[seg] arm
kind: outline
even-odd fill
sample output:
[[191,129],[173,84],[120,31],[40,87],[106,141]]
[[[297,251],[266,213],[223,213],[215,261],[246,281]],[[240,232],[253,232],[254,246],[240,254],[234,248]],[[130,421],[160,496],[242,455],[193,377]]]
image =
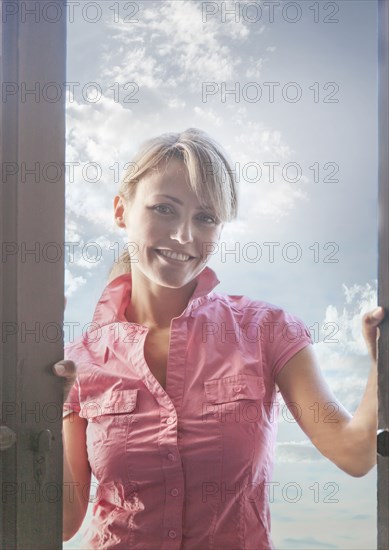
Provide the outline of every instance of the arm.
[[76,413],[72,413],[64,418],[63,423],[64,465],[63,517],[63,540],[66,541],[73,537],[79,529],[84,519],[87,510],[89,498],[91,473],[90,466],[88,460],[86,446],[86,428],[87,422]]
[[[372,311],[363,317],[363,333],[368,347],[372,362],[370,373],[364,395],[354,415],[350,415],[333,394],[321,373],[313,347],[309,345],[297,353],[289,360],[278,374],[276,381],[286,403],[297,403],[299,412],[295,417],[300,426],[320,452],[348,474],[358,477],[365,475],[376,463],[377,400],[377,370],[376,351],[377,327],[384,315],[384,311],[380,307],[378,317],[374,317]],[[319,404],[316,408],[318,416],[312,408],[315,402]],[[296,414],[295,407],[292,407],[292,414]]]
[[[68,412],[63,419],[63,449],[64,453],[63,462],[63,540],[67,541],[74,536],[79,529],[84,519],[87,510],[89,499],[91,472],[87,454],[86,439],[86,433],[87,421],[79,416],[77,412]],[[65,404],[76,380],[76,367],[74,362],[69,360],[61,360],[53,366],[53,372],[63,379],[64,398]]]

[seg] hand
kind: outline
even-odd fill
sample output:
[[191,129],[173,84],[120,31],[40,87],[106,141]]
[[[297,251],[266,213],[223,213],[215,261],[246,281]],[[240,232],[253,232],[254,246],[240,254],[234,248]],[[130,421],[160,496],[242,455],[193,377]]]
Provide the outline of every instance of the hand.
[[[67,398],[72,387],[76,379],[76,367],[73,361],[67,360],[64,359],[54,364],[52,368],[54,374],[65,379],[64,384],[64,402],[66,402]],[[64,308],[66,308],[67,302],[66,294],[64,297]]]
[[64,378],[64,387],[63,391],[64,399],[65,403],[72,387],[76,379],[77,374],[76,370],[76,366],[74,362],[69,360],[64,359],[54,364],[52,368],[54,374],[60,377]]
[[385,316],[385,311],[383,307],[378,307],[373,310],[363,315],[362,320],[362,333],[364,338],[370,355],[375,364],[377,360],[377,343],[380,333],[378,326],[381,323]]

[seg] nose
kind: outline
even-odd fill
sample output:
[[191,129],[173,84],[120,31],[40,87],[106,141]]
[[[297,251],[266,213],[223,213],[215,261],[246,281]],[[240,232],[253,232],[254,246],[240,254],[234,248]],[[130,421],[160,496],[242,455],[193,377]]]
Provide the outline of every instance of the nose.
[[191,225],[191,220],[184,220],[177,224],[172,231],[171,236],[172,240],[177,240],[179,243],[184,244],[193,241],[193,235]]

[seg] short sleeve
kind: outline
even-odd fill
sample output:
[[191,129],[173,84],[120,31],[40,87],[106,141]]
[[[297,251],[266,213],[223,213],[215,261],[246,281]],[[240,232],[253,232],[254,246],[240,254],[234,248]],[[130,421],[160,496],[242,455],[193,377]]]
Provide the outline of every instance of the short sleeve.
[[[75,382],[73,385],[63,406],[63,418],[64,418],[73,412],[79,413],[81,409],[80,404],[79,393],[79,378],[77,377]],[[77,360],[76,353],[72,349],[70,345],[64,347],[64,359],[71,360],[77,365]]]
[[290,359],[299,351],[308,345],[313,343],[309,329],[300,318],[285,311],[279,308],[270,308],[264,324],[261,337],[263,352],[269,373],[274,381],[279,373],[287,362]]

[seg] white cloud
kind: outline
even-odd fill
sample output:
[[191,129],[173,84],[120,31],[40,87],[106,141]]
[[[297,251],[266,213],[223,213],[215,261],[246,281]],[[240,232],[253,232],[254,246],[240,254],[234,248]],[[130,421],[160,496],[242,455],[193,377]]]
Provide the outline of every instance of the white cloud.
[[168,107],[172,109],[182,109],[186,107],[186,103],[183,99],[177,98],[172,98],[168,100]]
[[314,347],[318,357],[321,368],[331,388],[337,397],[350,412],[354,412],[362,397],[370,368],[370,360],[365,342],[362,333],[362,315],[377,306],[377,280],[363,285],[342,286],[345,298],[344,306],[336,307],[330,304],[326,309],[324,318],[320,325],[321,330],[320,342],[315,343]]
[[76,221],[79,228],[80,220],[87,221],[110,232],[114,231],[113,210],[113,198],[119,187],[119,181],[122,176],[125,163],[131,160],[134,153],[136,142],[142,135],[142,130],[148,132],[149,124],[144,124],[141,131],[139,121],[134,121],[132,112],[110,98],[103,96],[98,104],[81,104],[75,100],[67,105],[67,148],[66,152],[67,160],[70,166],[67,172],[66,185],[66,204],[69,223]]
[[[245,107],[239,107],[236,113],[231,114],[236,131],[229,148],[230,155],[234,157],[234,166],[239,178],[239,198],[240,202],[239,215],[239,223],[244,225],[246,229],[246,237],[259,232],[261,224],[266,227],[270,219],[273,224],[278,222],[296,208],[297,204],[308,199],[305,187],[308,179],[303,176],[296,184],[289,181],[295,175],[283,172],[285,164],[292,160],[293,151],[284,140],[281,132],[265,128],[259,123],[248,120],[247,112]],[[223,237],[236,241],[236,234],[235,227],[237,222],[232,222],[224,231]]]
[[298,441],[281,442],[277,443],[276,448],[275,459],[276,463],[310,462],[315,461],[324,460],[324,458],[309,440],[304,440]]
[[320,357],[326,361],[326,366],[329,370],[333,370],[331,366],[333,360],[348,355],[367,355],[367,349],[362,333],[362,315],[377,306],[377,281],[361,285],[354,284],[350,287],[344,284],[342,285],[345,301],[343,307],[338,308],[332,305],[327,307],[323,321],[321,325],[322,329],[322,341],[316,344],[316,350]]
[[[143,46],[139,47],[132,47],[130,51],[127,50],[122,53],[122,61],[120,65],[115,65],[111,67],[107,66],[110,60],[107,55],[105,68],[103,74],[107,78],[112,79],[112,82],[117,82],[121,84],[129,82],[135,82],[140,87],[157,88],[163,85],[163,70],[162,66],[158,65],[157,60],[146,52],[146,48]],[[125,48],[119,48],[123,51]]]
[[74,276],[69,269],[65,269],[65,296],[68,298],[72,296],[77,290],[84,286],[87,281],[84,277],[80,276]]
[[263,59],[261,58],[257,60],[251,56],[250,56],[249,60],[250,64],[248,68],[245,73],[246,78],[260,79],[261,77],[261,73],[263,65]]
[[214,110],[210,108],[206,109],[202,109],[201,107],[194,107],[194,111],[198,118],[210,122],[217,127],[222,125],[223,121],[222,117],[217,115]]
[[112,37],[119,43],[119,47],[106,53],[102,72],[102,76],[120,82],[135,81],[141,86],[161,92],[172,87],[185,83],[185,90],[197,91],[202,81],[225,81],[233,79],[235,70],[242,61],[231,46],[231,42],[247,40],[250,33],[248,24],[243,20],[228,19],[223,23],[220,18],[205,18],[202,13],[202,3],[183,0],[179,2],[167,0],[163,2],[154,3],[145,8],[145,4],[141,4],[143,10],[138,23],[130,25],[123,21],[106,25]]

